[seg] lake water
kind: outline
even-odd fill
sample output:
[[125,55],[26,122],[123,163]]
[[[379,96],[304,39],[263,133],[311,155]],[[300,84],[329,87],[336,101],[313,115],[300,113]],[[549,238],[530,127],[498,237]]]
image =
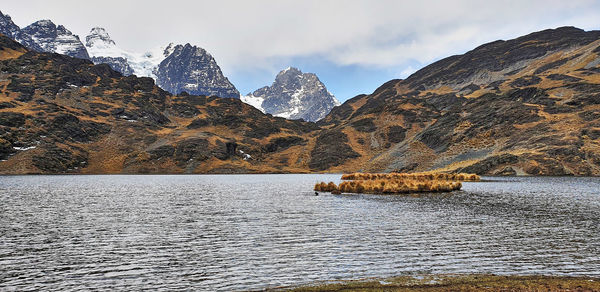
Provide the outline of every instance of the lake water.
[[140,290],[146,288],[157,290],[191,289],[196,290],[244,290],[312,283],[316,281],[402,275],[449,273],[535,274],[600,276],[600,178],[487,178],[488,182],[464,183],[462,191],[445,194],[427,194],[420,196],[349,195],[314,194],[312,187],[317,181],[339,181],[340,175],[302,175],[114,176],[0,176],[0,290]]

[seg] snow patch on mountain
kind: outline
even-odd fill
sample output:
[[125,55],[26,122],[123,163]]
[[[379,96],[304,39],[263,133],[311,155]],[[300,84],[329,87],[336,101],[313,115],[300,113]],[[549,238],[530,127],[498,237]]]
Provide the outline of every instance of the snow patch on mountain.
[[[133,73],[138,76],[156,78],[155,70],[158,66],[172,51],[172,43],[165,47],[158,47],[143,53],[132,52],[119,48],[114,41],[110,37],[107,31],[104,28],[96,27],[91,30],[89,35],[86,38],[86,47],[90,56],[97,58],[100,61],[102,57],[119,58],[123,58],[130,67]],[[106,62],[114,68],[112,69],[118,70],[110,62]]]
[[265,111],[262,107],[262,103],[264,102],[264,98],[262,97],[256,97],[251,94],[247,94],[249,95],[241,96],[240,97],[241,101],[254,107],[264,113],[265,113]]
[[15,39],[24,45],[35,50],[46,52],[57,53],[67,55],[73,57],[85,59],[89,59],[88,53],[77,35],[75,35],[70,31],[61,25],[55,25],[51,20],[39,20],[22,29],[15,35]]

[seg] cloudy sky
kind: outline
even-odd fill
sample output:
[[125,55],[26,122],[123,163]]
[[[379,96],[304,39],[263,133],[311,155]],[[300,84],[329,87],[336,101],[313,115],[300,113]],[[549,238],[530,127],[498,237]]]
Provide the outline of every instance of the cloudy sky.
[[23,27],[39,19],[50,19],[65,26],[83,39],[93,26],[103,26],[120,47],[133,51],[144,51],[170,43],[190,43],[205,48],[214,56],[225,74],[243,94],[272,83],[277,72],[289,66],[295,66],[306,72],[315,72],[332,93],[342,101],[361,93],[370,93],[385,81],[396,78],[404,78],[425,65],[450,55],[463,53],[481,44],[499,39],[509,39],[535,31],[562,26],[574,26],[587,30],[600,29],[600,1],[589,0],[499,1],[472,1],[326,0],[188,1],[180,0],[158,1],[109,0],[97,1],[65,0],[27,0],[1,3],[0,11],[11,16],[16,24]]

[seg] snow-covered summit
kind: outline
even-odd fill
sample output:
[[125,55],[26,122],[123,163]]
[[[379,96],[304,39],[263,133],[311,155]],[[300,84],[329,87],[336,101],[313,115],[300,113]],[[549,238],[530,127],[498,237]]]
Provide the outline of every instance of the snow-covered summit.
[[273,115],[290,119],[303,119],[307,121],[317,121],[325,117],[334,106],[340,105],[339,101],[330,93],[314,73],[302,73],[298,68],[288,67],[277,74],[275,80],[271,86],[266,86],[246,95],[242,97],[243,101],[257,108],[262,111]]
[[39,50],[46,52],[52,52],[85,59],[89,59],[88,53],[85,47],[77,35],[74,34],[63,26],[54,24],[51,20],[39,20],[20,30],[19,34],[16,38],[17,40],[29,38],[39,47]]

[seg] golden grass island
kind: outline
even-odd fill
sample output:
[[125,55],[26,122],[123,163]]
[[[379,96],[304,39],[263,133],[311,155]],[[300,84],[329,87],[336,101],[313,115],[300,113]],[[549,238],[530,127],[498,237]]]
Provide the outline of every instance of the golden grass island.
[[332,182],[327,183],[323,182],[317,183],[314,188],[315,191],[326,192],[331,192],[332,194],[351,193],[382,194],[400,194],[430,192],[449,192],[461,189],[463,181],[479,181],[481,177],[475,174],[457,173],[353,173],[351,174],[344,174],[341,179],[345,180],[338,185]]

